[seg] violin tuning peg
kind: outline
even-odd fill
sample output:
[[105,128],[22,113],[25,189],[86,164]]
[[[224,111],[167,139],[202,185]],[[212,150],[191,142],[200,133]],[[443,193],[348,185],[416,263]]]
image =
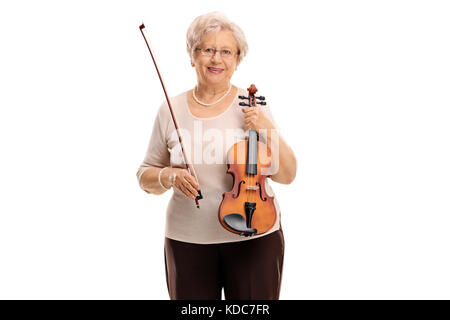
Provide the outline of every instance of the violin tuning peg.
[[257,104],[264,105],[266,105],[266,102],[262,101],[261,102],[257,102]]
[[259,96],[254,98],[261,100],[265,100],[265,97],[263,96]]
[[242,106],[248,106],[250,105],[243,102],[240,102],[239,105]]
[[245,96],[240,95],[239,98],[242,99],[247,99],[248,101],[249,98]]

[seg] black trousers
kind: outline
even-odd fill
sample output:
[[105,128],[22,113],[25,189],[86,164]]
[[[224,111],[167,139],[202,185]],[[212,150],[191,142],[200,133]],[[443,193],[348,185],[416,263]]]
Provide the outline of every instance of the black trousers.
[[209,244],[200,244],[188,243],[165,238],[165,260],[167,287],[171,299],[190,299],[194,300],[209,299],[220,300],[222,288],[224,287],[225,299],[230,300],[252,299],[279,300],[284,254],[284,237],[281,229],[267,235],[255,239],[229,243]]

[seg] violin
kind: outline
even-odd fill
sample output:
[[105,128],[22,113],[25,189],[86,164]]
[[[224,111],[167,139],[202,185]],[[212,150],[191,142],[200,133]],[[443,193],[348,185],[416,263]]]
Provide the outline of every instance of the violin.
[[[265,187],[266,178],[271,176],[262,174],[263,168],[269,168],[271,165],[271,153],[270,149],[267,145],[260,141],[256,130],[250,128],[248,138],[246,137],[244,141],[237,142],[227,151],[227,173],[232,175],[233,179],[233,186],[231,191],[223,193],[223,198],[218,211],[219,220],[222,226],[230,232],[244,236],[250,236],[262,234],[266,232],[272,228],[276,221],[277,215],[273,197],[267,195]],[[256,104],[265,105],[265,97],[259,96],[255,96],[257,89],[253,83],[248,89],[248,97],[244,96],[238,96],[243,100],[248,100],[248,103],[240,102],[240,106],[256,107]],[[267,150],[267,152],[259,152],[259,150]]]

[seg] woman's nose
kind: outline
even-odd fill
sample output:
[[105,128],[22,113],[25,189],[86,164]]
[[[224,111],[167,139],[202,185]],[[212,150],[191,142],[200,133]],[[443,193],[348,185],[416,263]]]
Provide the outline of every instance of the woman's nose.
[[221,51],[215,51],[211,57],[211,60],[215,61],[217,59],[216,56],[220,58],[220,59],[222,58],[220,52]]

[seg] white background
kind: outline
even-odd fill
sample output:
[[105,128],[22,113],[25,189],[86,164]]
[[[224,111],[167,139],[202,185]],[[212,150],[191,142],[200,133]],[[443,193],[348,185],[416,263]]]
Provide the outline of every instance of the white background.
[[164,213],[170,195],[152,196],[138,188],[135,173],[145,153],[156,111],[165,97],[138,27],[144,21],[170,96],[194,87],[196,78],[185,49],[185,33],[194,17],[217,9],[243,28],[249,43],[249,53],[234,75],[232,83],[245,89],[253,82],[271,103],[272,112],[283,136],[295,152],[299,164],[296,180],[290,185],[271,184],[280,202],[286,247],[281,299],[450,299],[450,214],[450,151],[450,92],[450,9],[447,1],[223,1],[2,1],[0,8],[0,299],[167,299],[163,257]]

